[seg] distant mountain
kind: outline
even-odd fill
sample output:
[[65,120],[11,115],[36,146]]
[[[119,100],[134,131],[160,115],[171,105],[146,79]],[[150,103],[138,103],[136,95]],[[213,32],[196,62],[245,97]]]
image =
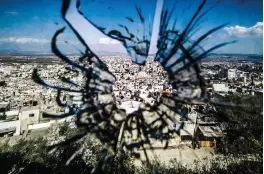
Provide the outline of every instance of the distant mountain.
[[[44,55],[50,56],[55,55],[51,52],[35,51],[15,51],[11,50],[13,51],[7,50],[1,50],[0,53],[0,55],[6,55],[23,56],[35,56],[33,55],[37,56]],[[99,56],[107,56],[122,55],[126,55],[125,53],[115,52],[97,52],[95,53]],[[74,56],[77,54],[73,53],[75,54],[71,53],[66,53],[68,52],[64,53],[65,54],[70,56]]]
[[[221,56],[226,58],[230,57],[231,58],[241,58],[250,59],[261,60],[263,59],[263,55],[261,54],[240,54],[222,53],[210,53],[208,56],[208,58],[221,57]],[[54,54],[50,52],[36,51],[23,51],[5,50],[0,50],[0,55],[13,55],[17,56],[21,55],[25,56],[26,55],[37,56],[37,55],[41,56],[45,55],[50,56],[54,55]],[[123,55],[127,55],[126,53],[118,52],[101,51],[99,52],[94,52],[99,56],[108,56]],[[75,56],[76,54],[66,52],[65,55]],[[150,56],[155,56],[155,54],[150,54]]]
[[22,55],[20,56],[25,55],[53,55],[53,53],[40,51],[24,51],[8,50],[1,50],[0,53],[0,55]]
[[261,60],[263,59],[263,55],[261,54],[240,54],[236,53],[238,54],[224,53],[219,54],[221,53],[212,53],[208,55],[210,56],[208,57],[212,57],[211,58],[215,56],[219,57],[220,56],[227,58],[229,57],[232,58],[239,58],[254,59]]

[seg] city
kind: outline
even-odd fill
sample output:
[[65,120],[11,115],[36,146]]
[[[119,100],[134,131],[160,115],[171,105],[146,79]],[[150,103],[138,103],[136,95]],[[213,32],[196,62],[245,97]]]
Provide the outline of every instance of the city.
[[64,0],[60,1],[48,0],[31,1],[11,0],[2,0],[0,4],[0,76],[0,163],[1,173],[15,174],[32,173],[93,173],[116,174],[172,174],[176,173],[193,174],[245,173],[250,174],[263,173],[263,1],[259,0],[143,0]]
[[[1,136],[16,136],[30,134],[30,132],[40,129],[48,129],[56,121],[41,117],[43,113],[68,113],[67,109],[59,107],[56,102],[57,91],[55,90],[46,88],[35,83],[32,79],[33,69],[38,68],[40,76],[53,84],[59,85],[63,83],[59,78],[59,74],[65,74],[70,67],[51,56],[44,63],[41,56],[35,56],[35,60],[21,63],[18,60],[22,58],[19,56],[12,56],[12,62],[1,62],[0,66],[1,92],[0,97],[1,101],[0,106],[0,112],[1,119],[0,128]],[[166,73],[159,64],[158,62],[153,62],[153,57],[149,57],[146,66],[132,64],[128,56],[103,56],[101,58],[106,64],[117,79],[113,87],[113,91],[118,107],[126,110],[127,114],[136,111],[141,103],[147,103],[152,104],[162,95],[168,95],[171,93],[177,93],[168,82]],[[234,59],[226,58],[221,55],[215,55],[203,60],[201,65],[206,83],[206,90],[209,97],[221,101],[227,94],[256,95],[263,96],[263,79],[262,62],[248,59]],[[194,128],[199,127],[199,119],[202,124],[216,122],[217,119],[207,113],[208,108],[213,108],[213,105],[204,104],[199,106],[201,113],[197,112],[197,106],[186,106],[189,110],[187,114],[196,114],[194,123],[198,125],[194,125],[186,129],[191,131],[194,136],[195,132]],[[80,97],[69,94],[65,94],[63,98],[64,102],[75,104],[79,107],[81,107]],[[180,138],[177,143],[179,143],[193,140],[187,137],[185,132],[181,131]],[[207,147],[215,147],[214,139],[207,144],[200,141],[200,145]],[[70,73],[69,78],[82,82],[82,77]],[[202,130],[207,129],[210,133],[210,126],[205,126]],[[7,60],[3,55],[1,60]],[[51,60],[53,60],[53,63],[46,63]]]

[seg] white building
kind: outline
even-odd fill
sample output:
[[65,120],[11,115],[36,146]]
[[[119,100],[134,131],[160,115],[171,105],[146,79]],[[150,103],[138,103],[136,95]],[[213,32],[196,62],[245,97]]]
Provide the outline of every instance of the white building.
[[20,133],[22,133],[22,132],[27,130],[29,124],[30,125],[31,125],[39,123],[40,115],[40,110],[37,108],[23,108],[20,112],[19,116],[20,124],[21,124],[20,129]]
[[228,93],[229,89],[228,85],[226,84],[215,84],[211,85],[213,86],[213,91],[219,93],[219,92],[222,93],[220,92],[224,93]]
[[20,120],[16,120],[14,121],[0,122],[0,134],[8,134],[13,132],[15,136],[16,135],[20,135]]
[[234,79],[237,78],[237,74],[236,76],[237,70],[235,69],[228,69],[227,76],[228,76],[228,80]]
[[183,127],[184,128],[180,129],[180,136],[182,141],[187,140],[192,140],[192,139],[194,136],[195,131],[197,124],[196,126],[197,122],[197,118],[198,116],[196,112],[194,111],[193,111],[188,114],[188,120],[186,121],[184,121]]

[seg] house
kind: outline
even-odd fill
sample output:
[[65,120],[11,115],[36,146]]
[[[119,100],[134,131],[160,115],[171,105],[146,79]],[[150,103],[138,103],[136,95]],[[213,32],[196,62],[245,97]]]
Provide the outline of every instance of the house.
[[0,102],[0,120],[6,119],[6,112],[10,110],[10,102]]
[[227,71],[228,75],[228,78],[229,80],[234,79],[237,77],[237,70],[235,69],[228,69],[228,73]]
[[223,84],[219,83],[221,84],[212,84],[213,90],[215,93],[228,93],[229,89],[228,85],[227,84]]
[[200,147],[216,147],[216,145],[217,139],[222,138],[224,135],[219,127],[215,125],[199,125],[197,130],[196,133],[196,139],[198,142]]
[[181,141],[192,141],[194,139],[195,135],[195,133],[197,125],[197,113],[194,111],[193,111],[188,114],[188,120],[186,121],[184,121],[183,127],[184,128],[180,129],[180,137]]
[[13,135],[20,135],[20,121],[18,120],[14,120],[16,121],[6,121],[8,122],[4,121],[0,122],[0,136]]
[[38,107],[31,107],[29,108],[22,108],[20,112],[19,118],[21,126],[20,127],[20,132],[22,133],[28,129],[28,125],[31,125],[39,123],[40,115],[40,111]]

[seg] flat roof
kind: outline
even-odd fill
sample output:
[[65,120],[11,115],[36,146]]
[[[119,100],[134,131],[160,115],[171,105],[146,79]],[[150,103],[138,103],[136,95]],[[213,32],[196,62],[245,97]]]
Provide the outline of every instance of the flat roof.
[[217,126],[198,126],[198,127],[201,131],[204,136],[207,137],[223,137],[224,134],[223,133],[219,127]]
[[16,127],[9,127],[11,128],[1,129],[0,130],[0,134],[11,132],[12,132],[16,131]]
[[185,122],[183,127],[184,128],[180,129],[180,136],[194,136],[195,129],[196,125],[195,123],[187,123]]

